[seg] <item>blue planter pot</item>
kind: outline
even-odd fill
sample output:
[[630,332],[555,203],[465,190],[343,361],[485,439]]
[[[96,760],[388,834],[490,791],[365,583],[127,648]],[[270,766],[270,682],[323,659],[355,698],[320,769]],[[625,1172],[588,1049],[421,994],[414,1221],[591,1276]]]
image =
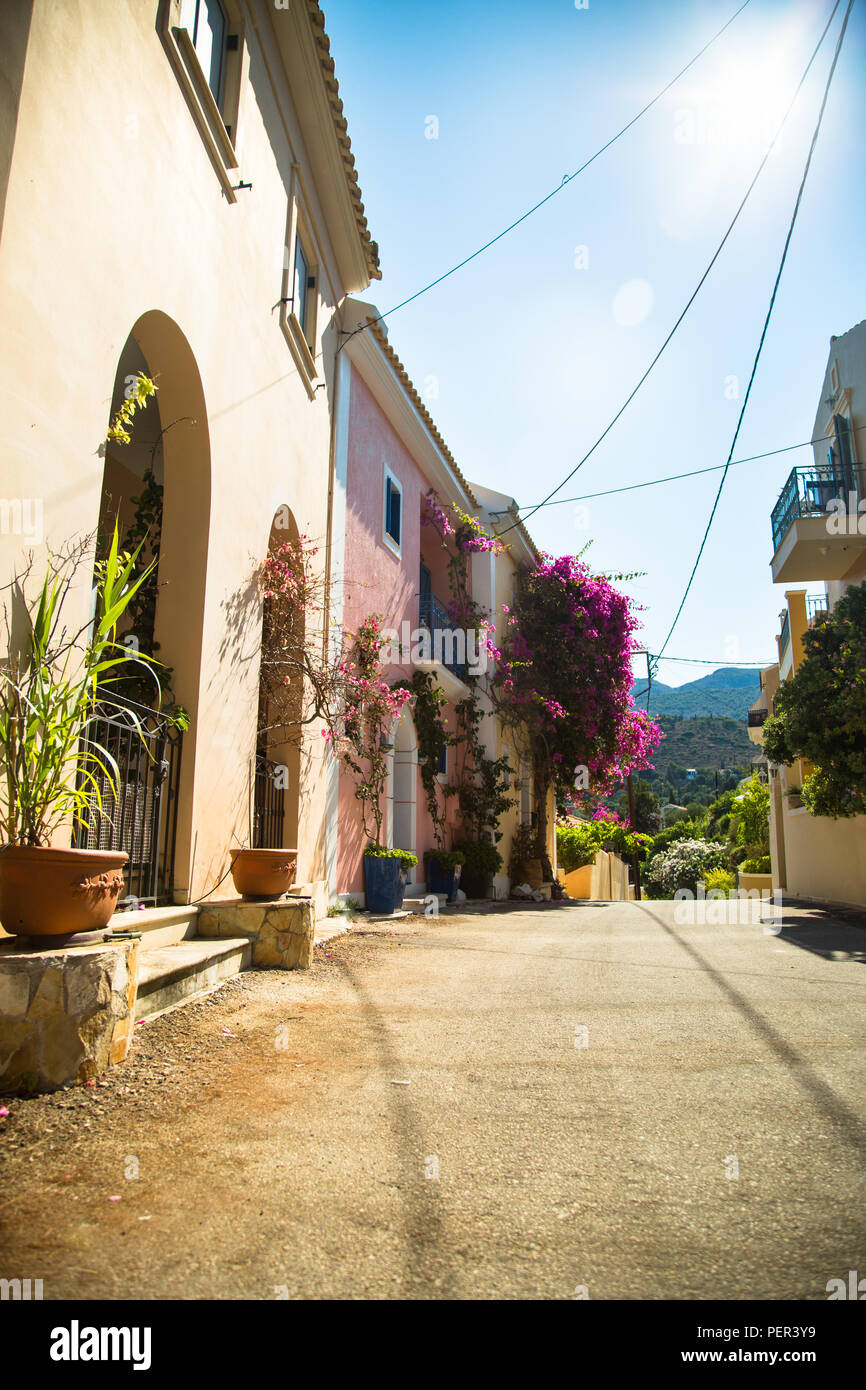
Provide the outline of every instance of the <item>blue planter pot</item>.
[[443,868],[438,857],[434,856],[427,860],[426,867],[428,891],[433,894],[446,894],[448,902],[453,903],[456,899],[456,889],[457,867]]
[[364,856],[365,896],[366,906],[369,911],[379,914],[389,914],[394,912],[402,896],[401,865],[399,859],[373,856]]

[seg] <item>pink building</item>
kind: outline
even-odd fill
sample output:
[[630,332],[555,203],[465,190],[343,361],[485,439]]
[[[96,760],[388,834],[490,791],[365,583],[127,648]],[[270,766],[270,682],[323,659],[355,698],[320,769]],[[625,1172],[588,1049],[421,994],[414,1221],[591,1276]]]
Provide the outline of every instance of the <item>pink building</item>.
[[[441,500],[477,515],[479,505],[379,324],[367,324],[377,314],[372,306],[348,300],[345,328],[364,328],[346,339],[340,358],[336,476],[339,495],[336,499],[333,564],[338,579],[335,607],[342,605],[342,629],[351,635],[368,615],[380,614],[384,625],[406,639],[405,649],[382,671],[389,684],[410,678],[417,667],[430,670],[449,700],[443,712],[449,733],[455,730],[455,704],[471,692],[461,677],[460,650],[441,649],[441,657],[412,661],[411,635],[452,626],[446,612],[451,597],[447,559],[438,530],[421,522],[424,500],[431,488]],[[415,852],[419,861],[413,881],[424,884],[423,852],[436,843],[419,771],[417,741],[411,706],[405,706],[394,733],[383,833],[388,844]],[[363,836],[352,777],[336,762],[332,768],[330,869],[332,892],[363,897]],[[438,775],[443,783],[453,778],[453,748],[447,749]],[[451,846],[455,801],[447,802],[446,848]],[[344,507],[342,532],[337,518]]]

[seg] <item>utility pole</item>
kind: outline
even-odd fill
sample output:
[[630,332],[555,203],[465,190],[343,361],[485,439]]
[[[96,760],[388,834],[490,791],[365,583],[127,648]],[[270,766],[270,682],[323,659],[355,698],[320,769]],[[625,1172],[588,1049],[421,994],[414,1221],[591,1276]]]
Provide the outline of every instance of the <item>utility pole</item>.
[[[627,777],[627,788],[629,812],[629,817],[633,833],[635,830],[635,803],[633,785],[631,773]],[[634,873],[635,901],[641,901],[639,858],[636,851],[632,858]]]

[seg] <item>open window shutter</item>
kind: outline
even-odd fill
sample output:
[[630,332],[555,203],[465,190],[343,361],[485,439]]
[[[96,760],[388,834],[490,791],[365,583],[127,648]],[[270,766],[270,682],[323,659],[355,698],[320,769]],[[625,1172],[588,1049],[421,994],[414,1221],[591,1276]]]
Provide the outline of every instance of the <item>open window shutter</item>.
[[842,475],[845,480],[850,480],[853,463],[853,457],[850,426],[849,422],[844,416],[834,415],[834,427],[836,442],[836,451],[842,471]]

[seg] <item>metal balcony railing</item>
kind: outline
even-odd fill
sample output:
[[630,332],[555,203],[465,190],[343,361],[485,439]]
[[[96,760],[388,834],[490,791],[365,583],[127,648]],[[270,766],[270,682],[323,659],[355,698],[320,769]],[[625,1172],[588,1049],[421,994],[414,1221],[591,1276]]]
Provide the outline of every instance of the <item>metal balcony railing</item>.
[[751,710],[748,711],[748,727],[762,727],[768,717],[768,710],[764,707],[763,709]]
[[786,609],[782,616],[782,623],[780,637],[780,654],[784,654],[790,639],[790,618],[789,613]]
[[419,627],[427,630],[431,634],[432,650],[431,655],[460,679],[464,679],[466,674],[466,636],[464,631],[456,627],[445,605],[430,592],[419,595]]
[[99,705],[85,741],[100,745],[112,755],[120,771],[114,787],[107,774],[94,771],[102,801],[101,812],[94,788],[83,820],[76,823],[72,842],[75,848],[125,851],[129,858],[124,870],[126,885],[125,898],[155,904],[172,902],[179,782],[183,733],[167,720],[166,715],[113,693]]
[[771,515],[773,546],[775,553],[793,521],[799,517],[826,515],[828,503],[840,498],[847,506],[851,492],[859,500],[861,489],[860,470],[858,465],[849,468],[839,464],[828,464],[824,466],[796,467],[791,471]]
[[819,618],[826,616],[829,610],[829,601],[826,595],[823,594],[819,595],[806,595],[806,604],[807,618],[810,625]]

